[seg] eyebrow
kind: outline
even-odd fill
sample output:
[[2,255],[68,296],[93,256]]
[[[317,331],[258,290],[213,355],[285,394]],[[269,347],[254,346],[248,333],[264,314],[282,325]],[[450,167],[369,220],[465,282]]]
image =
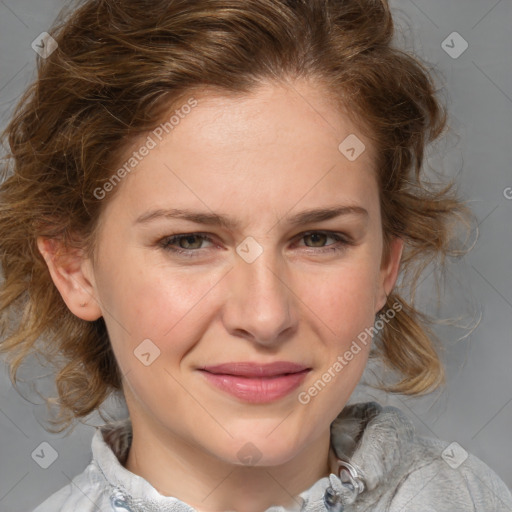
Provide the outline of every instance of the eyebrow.
[[[234,230],[239,227],[239,222],[232,218],[214,213],[203,212],[184,209],[156,209],[144,213],[136,219],[135,224],[144,224],[159,219],[172,219],[176,218],[185,220],[200,224],[223,227],[227,229]],[[345,205],[311,209],[306,210],[292,216],[284,218],[285,222],[292,226],[329,220],[344,215],[360,215],[365,217],[369,216],[368,211],[360,206],[354,205]]]

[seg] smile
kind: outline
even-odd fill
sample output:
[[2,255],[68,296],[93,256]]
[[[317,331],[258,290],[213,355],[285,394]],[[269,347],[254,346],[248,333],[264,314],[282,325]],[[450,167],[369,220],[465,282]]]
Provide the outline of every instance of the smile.
[[253,363],[230,363],[202,368],[200,370],[209,384],[241,400],[251,403],[265,403],[275,401],[289,394],[301,384],[311,369],[294,363],[281,362],[262,365]]

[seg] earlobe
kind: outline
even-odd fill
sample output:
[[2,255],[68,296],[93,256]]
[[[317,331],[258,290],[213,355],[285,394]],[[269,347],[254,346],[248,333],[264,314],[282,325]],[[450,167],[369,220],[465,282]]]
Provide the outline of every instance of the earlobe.
[[100,308],[94,283],[93,275],[89,260],[83,257],[83,252],[77,249],[63,247],[62,243],[58,240],[38,237],[37,242],[38,249],[45,261],[52,279],[68,308],[76,316],[87,321],[95,321],[103,315]]
[[389,252],[387,260],[383,265],[381,269],[380,289],[375,314],[385,306],[387,299],[394,287],[397,279],[400,267],[400,263],[404,245],[403,239],[395,237],[390,242]]

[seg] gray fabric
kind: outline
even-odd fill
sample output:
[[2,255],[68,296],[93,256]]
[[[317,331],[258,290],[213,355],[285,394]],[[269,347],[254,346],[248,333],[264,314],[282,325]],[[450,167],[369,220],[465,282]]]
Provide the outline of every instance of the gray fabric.
[[[296,507],[287,509],[280,506],[269,507],[265,512],[338,512],[512,512],[512,495],[502,480],[483,462],[470,453],[461,464],[449,464],[442,455],[445,449],[453,454],[447,443],[415,435],[413,425],[398,408],[381,406],[374,402],[347,405],[331,425],[331,475],[320,480],[296,497]],[[161,495],[144,479],[123,468],[131,441],[131,422],[127,419],[97,429],[92,441],[92,460],[86,469],[69,484],[54,494],[32,512],[154,512],[191,512],[195,509],[176,498]]]

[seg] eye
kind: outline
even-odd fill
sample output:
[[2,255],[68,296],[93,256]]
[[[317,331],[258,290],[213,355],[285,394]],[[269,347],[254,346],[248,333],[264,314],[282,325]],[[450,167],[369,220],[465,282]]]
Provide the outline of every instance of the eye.
[[[202,248],[201,245],[204,240],[212,241],[208,236],[198,233],[191,233],[189,234],[175,235],[167,237],[160,241],[160,244],[162,248],[176,253],[189,255],[192,256],[191,252],[196,251]],[[177,243],[178,247],[174,247]]]
[[[351,245],[352,243],[347,236],[340,233],[336,233],[327,231],[313,231],[301,234],[301,239],[307,240],[309,239],[313,244],[313,246],[306,245],[306,247],[313,249],[317,248],[321,250],[314,252],[323,252],[340,251],[345,249],[347,245]],[[335,242],[327,245],[323,245],[329,237],[335,240]]]
[[[213,244],[212,238],[206,234],[200,233],[188,233],[168,236],[159,241],[158,245],[167,251],[186,257],[195,257],[200,256],[203,252],[199,249],[209,249],[202,246],[203,242],[207,241]],[[308,251],[316,254],[320,253],[341,251],[353,243],[348,236],[344,234],[327,231],[312,231],[300,234],[299,240],[310,240],[313,245],[299,245],[299,247],[305,247]],[[327,245],[323,245],[330,238],[336,241]]]
[[[307,240],[308,238],[312,241],[313,245],[313,247],[322,247],[324,241],[325,242],[329,237],[333,238],[333,237],[324,232],[312,232],[314,233],[309,233],[302,236],[302,240],[303,239]],[[321,245],[316,245],[319,244]]]

